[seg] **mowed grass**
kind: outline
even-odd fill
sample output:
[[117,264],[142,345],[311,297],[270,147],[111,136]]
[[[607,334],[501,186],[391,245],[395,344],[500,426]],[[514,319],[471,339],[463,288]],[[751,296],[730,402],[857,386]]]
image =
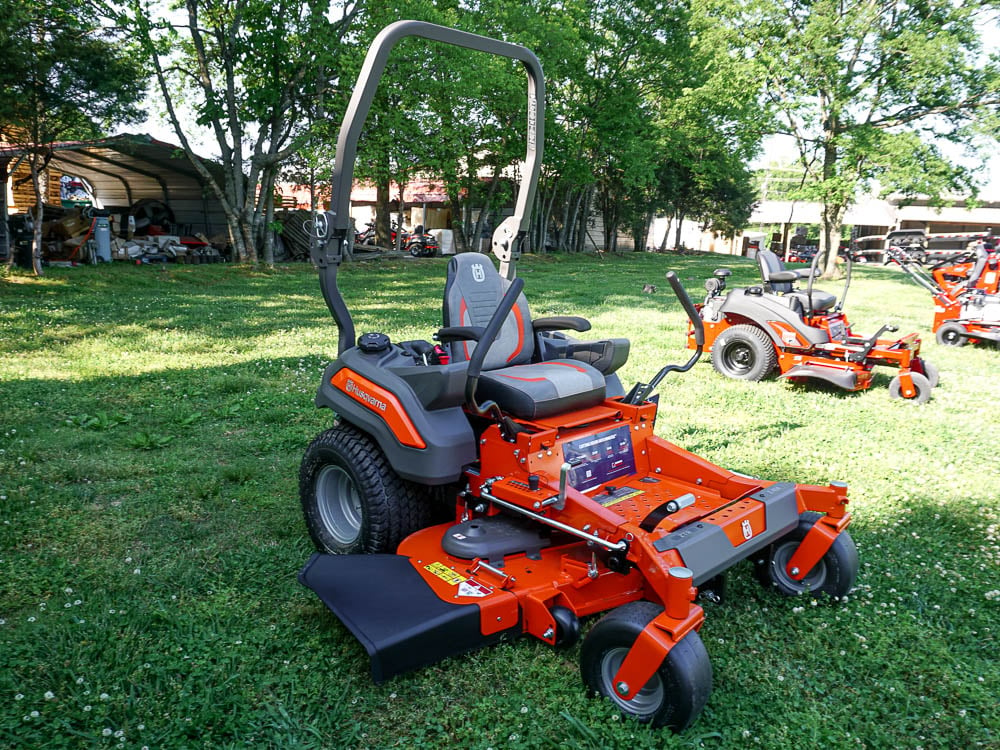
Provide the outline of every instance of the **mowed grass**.
[[[1000,352],[991,348],[944,349],[933,342],[931,298],[893,268],[857,268],[847,307],[857,330],[870,333],[887,320],[923,335],[925,355],[941,368],[941,383],[926,406],[888,399],[891,370],[881,370],[871,391],[852,394],[773,381],[746,383],[722,379],[706,361],[661,384],[658,434],[728,468],[774,480],[848,483],[862,568],[856,592],[840,603],[781,598],[756,586],[746,562],[732,569],[727,602],[707,605],[702,635],[714,665],[715,689],[701,720],[681,737],[622,720],[610,703],[586,698],[577,667],[579,647],[557,652],[529,639],[488,649],[374,686],[363,649],[295,576],[311,552],[297,500],[297,466],[307,442],[332,421],[312,403],[324,363],[335,353],[337,336],[311,269],[300,266],[261,271],[225,266],[52,268],[42,280],[16,274],[0,278],[0,747],[329,747],[608,748],[612,747],[961,748],[1000,746],[1000,458]],[[756,281],[755,267],[741,258],[638,255],[631,257],[526,257],[520,266],[534,314],[579,314],[591,319],[596,336],[626,336],[633,344],[622,382],[648,381],[663,364],[685,361],[685,319],[663,276],[675,269],[696,300],[713,267],[731,266],[734,286]],[[446,260],[404,260],[345,265],[340,276],[359,331],[382,330],[396,340],[428,338],[439,325]]]

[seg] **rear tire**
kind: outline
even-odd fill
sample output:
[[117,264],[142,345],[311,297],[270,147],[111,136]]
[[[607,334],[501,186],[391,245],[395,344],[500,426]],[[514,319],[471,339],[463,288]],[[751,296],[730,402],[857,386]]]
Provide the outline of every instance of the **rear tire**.
[[814,599],[825,593],[835,598],[843,597],[852,589],[856,581],[859,566],[857,548],[850,535],[845,530],[839,534],[827,552],[802,580],[796,580],[787,574],[785,567],[808,532],[821,516],[818,512],[806,511],[800,515],[798,526],[794,530],[771,545],[754,558],[756,575],[761,584],[786,596],[798,596],[808,591]]
[[713,345],[711,356],[712,364],[718,372],[730,378],[751,381],[759,381],[768,376],[774,369],[777,363],[777,354],[770,338],[762,329],[752,325],[741,324],[731,327],[718,336]]
[[[929,401],[933,387],[926,376],[915,371],[911,371],[910,375],[913,385],[916,390],[916,394],[909,400],[916,404],[922,404]],[[900,376],[896,375],[889,384],[889,392],[890,398],[895,399],[902,398],[902,389]]]
[[581,648],[581,670],[584,681],[592,693],[609,698],[623,714],[654,727],[666,726],[678,732],[687,728],[698,718],[712,690],[712,668],[707,652],[698,634],[692,631],[674,645],[647,684],[630,700],[623,699],[616,692],[613,679],[639,634],[663,609],[648,600],[624,605],[608,613],[591,630]]
[[968,342],[967,330],[961,324],[955,323],[945,323],[936,331],[936,340],[938,344],[945,346],[960,347],[966,345]]
[[393,552],[401,541],[411,533],[429,524],[432,511],[428,498],[423,497],[417,486],[400,478],[391,468],[385,455],[374,441],[361,431],[345,423],[340,423],[316,437],[308,447],[301,463],[299,476],[300,498],[307,528],[318,550],[333,554],[376,553]]

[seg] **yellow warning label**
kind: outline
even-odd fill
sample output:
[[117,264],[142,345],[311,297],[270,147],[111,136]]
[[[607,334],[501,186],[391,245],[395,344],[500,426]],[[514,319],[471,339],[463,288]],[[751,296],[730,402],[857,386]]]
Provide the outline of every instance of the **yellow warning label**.
[[623,501],[637,496],[643,494],[643,491],[639,490],[634,490],[632,491],[619,494],[605,502],[599,503],[604,507],[609,507]]
[[451,585],[458,585],[467,579],[450,568],[439,562],[435,562],[425,566],[426,570]]

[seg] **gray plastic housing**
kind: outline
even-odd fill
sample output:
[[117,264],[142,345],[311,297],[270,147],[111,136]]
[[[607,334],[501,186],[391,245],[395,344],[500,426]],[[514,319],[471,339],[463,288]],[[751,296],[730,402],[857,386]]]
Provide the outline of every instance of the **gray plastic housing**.
[[790,308],[788,298],[766,293],[757,295],[746,294],[746,290],[733,290],[722,299],[721,303],[708,305],[710,315],[715,314],[742,318],[761,327],[780,348],[784,349],[788,346],[770,326],[766,325],[767,321],[779,321],[789,326],[813,346],[830,342],[829,335],[822,329],[805,325],[800,316]]
[[[384,352],[366,353],[356,348],[348,349],[326,368],[315,400],[316,406],[329,408],[350,423],[369,434],[378,444],[396,473],[408,480],[428,485],[440,485],[457,481],[466,466],[477,460],[475,435],[461,406],[464,396],[466,363],[443,365],[419,366],[399,347],[394,345]],[[418,432],[426,447],[419,448],[403,444],[377,409],[368,406],[332,385],[331,379],[346,368],[391,393],[400,404],[402,412]]]

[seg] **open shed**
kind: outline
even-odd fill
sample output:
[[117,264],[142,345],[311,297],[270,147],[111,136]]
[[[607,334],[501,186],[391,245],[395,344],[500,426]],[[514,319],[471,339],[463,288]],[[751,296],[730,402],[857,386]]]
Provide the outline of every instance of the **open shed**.
[[[91,185],[98,207],[110,210],[113,215],[124,216],[138,203],[162,202],[172,212],[178,233],[189,234],[200,232],[210,237],[227,229],[224,211],[214,193],[178,146],[157,140],[147,135],[121,134],[111,137],[87,141],[58,142],[49,145],[52,155],[48,168],[50,180],[58,188],[59,176],[66,175],[83,178]],[[12,176],[4,187],[9,213],[21,213],[31,208],[30,189],[14,190],[12,184],[21,175],[19,163],[26,152],[22,146],[0,146],[0,162]],[[222,181],[222,167],[206,159],[205,166]]]

